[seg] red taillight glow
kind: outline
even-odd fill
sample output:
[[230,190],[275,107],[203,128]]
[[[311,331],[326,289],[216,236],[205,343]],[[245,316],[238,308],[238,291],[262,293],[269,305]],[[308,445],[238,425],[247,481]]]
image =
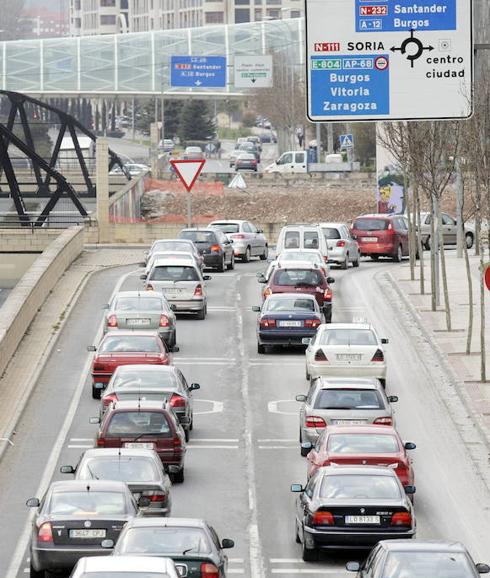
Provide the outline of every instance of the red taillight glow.
[[210,247],[210,251],[213,252],[220,252],[220,246],[219,244],[215,244]]
[[328,362],[328,359],[322,349],[318,349],[315,354],[314,361],[319,362]]
[[167,496],[164,492],[158,491],[143,491],[142,495],[149,498],[151,502],[166,502],[167,500]]
[[379,417],[381,418],[376,418],[373,422],[373,424],[380,425],[384,425],[389,426],[393,425],[393,422],[391,417]]
[[145,288],[148,291],[153,291],[154,289],[152,285],[151,284],[147,284]]
[[379,349],[377,349],[371,360],[373,362],[384,362],[384,356],[383,352]]
[[162,314],[160,317],[159,327],[167,327],[170,325],[168,317],[166,315]]
[[311,519],[312,525],[319,526],[334,525],[334,517],[332,513],[327,511],[317,511],[312,514]]
[[200,567],[201,577],[202,578],[219,578],[219,570],[214,564],[206,563],[202,563]]
[[97,447],[105,447],[105,440],[102,438],[98,438],[96,442]]
[[347,243],[343,240],[339,240],[338,242],[337,240],[336,246],[339,247],[344,247],[346,244]]
[[324,294],[324,301],[331,301],[333,296],[333,293],[331,289],[330,288],[326,288]]
[[320,320],[316,319],[306,319],[304,322],[305,327],[312,328],[317,328],[320,324]]
[[412,521],[412,517],[410,513],[408,512],[400,512],[393,514],[391,518],[391,525],[394,526],[411,526]]
[[274,319],[264,318],[260,320],[260,327],[263,328],[275,328],[276,326],[276,320]]
[[323,256],[323,259],[325,263],[328,263],[328,256]]
[[203,292],[202,285],[200,284],[198,284],[195,289],[194,292],[194,297],[201,297],[203,296]]
[[117,395],[114,393],[103,397],[103,405],[104,407],[108,406],[113,402],[117,401],[118,399]]
[[305,426],[308,428],[322,428],[326,427],[326,424],[323,418],[315,416],[307,416],[305,420]]
[[409,478],[409,471],[407,465],[399,462],[397,467],[395,468],[395,472],[396,474],[399,478],[402,483],[402,484],[406,485],[410,483]]
[[186,399],[179,395],[174,393],[170,399],[170,405],[175,408],[184,408],[186,405]]
[[113,314],[109,316],[107,322],[108,327],[116,327],[118,326],[117,322],[117,318],[116,315]]
[[38,541],[44,543],[53,542],[51,523],[47,522],[44,522],[40,527],[38,533]]

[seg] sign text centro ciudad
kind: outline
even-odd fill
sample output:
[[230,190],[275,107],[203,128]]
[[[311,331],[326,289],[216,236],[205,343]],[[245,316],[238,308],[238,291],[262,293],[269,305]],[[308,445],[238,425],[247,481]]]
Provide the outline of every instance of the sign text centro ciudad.
[[307,54],[308,116],[311,121],[337,121],[435,119],[466,118],[471,115],[471,90],[473,78],[472,13],[472,0],[306,0],[306,40]]

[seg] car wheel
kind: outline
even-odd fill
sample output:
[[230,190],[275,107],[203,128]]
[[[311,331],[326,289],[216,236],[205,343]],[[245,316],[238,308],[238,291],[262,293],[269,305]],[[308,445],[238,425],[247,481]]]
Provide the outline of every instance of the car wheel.
[[190,437],[190,430],[187,427],[184,431],[186,444],[187,442],[188,444]]
[[296,519],[295,521],[295,542],[298,544],[302,543],[301,542],[299,534],[298,525]]
[[260,255],[260,260],[264,260],[263,261],[267,260],[268,256],[268,246],[266,245],[264,249],[264,251],[262,255]]
[[303,537],[302,550],[302,559],[306,562],[318,561],[319,554],[318,549],[315,548],[311,549],[307,549],[305,541],[306,543],[305,537]]
[[235,264],[234,254],[232,254],[230,262],[227,266],[227,269],[230,270],[234,270]]
[[265,354],[266,352],[265,345],[261,344],[262,343],[257,343],[257,350],[258,354]]
[[243,262],[247,263],[250,261],[251,253],[250,247],[247,247],[245,253],[242,258]]
[[193,417],[192,415],[191,420],[189,427],[189,431],[193,431]]
[[328,309],[324,309],[325,323],[331,323],[332,321],[332,309],[330,308]]
[[175,483],[183,483],[184,481],[184,467],[182,467],[179,471],[173,474],[172,475],[172,481]]
[[393,261],[398,263],[402,261],[403,257],[403,253],[402,246],[400,245],[398,245],[396,253],[393,257]]
[[102,390],[94,387],[93,385],[92,387],[92,398],[95,399],[101,399],[101,396]]
[[341,263],[340,268],[344,270],[348,268],[349,260],[348,254],[347,254],[344,261]]
[[379,259],[379,255],[375,254],[371,254],[370,257],[373,261],[377,261]]
[[311,450],[302,447],[301,446],[300,451],[302,457],[306,457],[310,451]]
[[465,240],[467,249],[471,249],[473,245],[474,241],[474,239],[473,234],[469,233],[468,232],[465,236]]
[[197,316],[196,316],[198,320],[204,320],[206,316],[206,307],[203,307],[197,314]]
[[219,272],[224,272],[226,267],[225,259],[225,255],[223,255],[221,263],[218,265],[217,270]]
[[353,267],[357,268],[358,267],[360,266],[360,257],[358,253],[357,259],[353,261]]
[[46,573],[43,570],[39,571],[34,568],[31,562],[30,567],[30,578],[44,578],[46,577]]
[[308,383],[311,379],[311,375],[309,374],[307,369],[306,368],[305,378],[306,376],[306,381],[308,381]]

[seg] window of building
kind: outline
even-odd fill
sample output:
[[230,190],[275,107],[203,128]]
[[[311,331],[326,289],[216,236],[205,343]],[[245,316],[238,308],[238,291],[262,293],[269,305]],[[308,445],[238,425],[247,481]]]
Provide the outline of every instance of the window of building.
[[250,11],[247,7],[247,9],[235,9],[235,23],[243,23],[250,22]]
[[235,5],[248,5],[250,4],[250,0],[235,0]]
[[256,8],[254,11],[254,17],[255,21],[259,21],[262,20],[262,9],[260,8]]
[[224,12],[220,11],[214,11],[212,12],[206,12],[205,15],[205,20],[206,24],[220,24],[224,23]]
[[268,16],[275,19],[279,18],[279,10],[275,9],[271,9],[266,12],[268,12]]
[[301,12],[298,10],[291,10],[290,13],[290,18],[300,18],[301,16]]
[[266,4],[269,5],[281,5],[282,0],[266,0]]
[[128,0],[120,0],[120,6],[122,10],[128,10]]
[[105,26],[108,25],[115,25],[116,23],[116,16],[114,15],[101,15],[100,18],[100,24]]
[[100,6],[103,7],[115,7],[115,0],[100,0]]

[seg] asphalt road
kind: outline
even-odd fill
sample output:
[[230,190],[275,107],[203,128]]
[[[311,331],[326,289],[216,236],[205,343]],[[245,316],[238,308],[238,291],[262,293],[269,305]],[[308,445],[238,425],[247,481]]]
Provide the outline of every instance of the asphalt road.
[[[290,483],[305,481],[305,459],[300,457],[298,441],[298,405],[294,400],[295,394],[307,392],[302,351],[280,351],[260,357],[256,354],[255,316],[250,307],[260,302],[255,272],[264,268],[264,263],[254,262],[237,266],[234,272],[213,275],[209,284],[209,315],[205,321],[183,318],[178,321],[178,342],[181,349],[173,358],[189,380],[202,384],[195,396],[195,426],[188,448],[185,483],[173,488],[173,515],[204,517],[213,523],[221,537],[235,538],[236,547],[230,551],[230,573],[259,578],[273,576],[298,577],[307,574],[345,578],[345,561],[358,558],[356,553],[324,556],[319,563],[303,563],[293,533],[294,495],[289,492]],[[400,396],[396,417],[403,439],[418,443],[414,455],[417,491],[416,505],[419,538],[443,538],[463,541],[478,562],[490,559],[490,496],[467,453],[458,428],[449,416],[400,319],[399,312],[384,301],[374,276],[399,264],[363,261],[359,270],[335,271],[334,322],[363,318],[373,321],[382,337],[388,337],[388,392]],[[97,427],[89,424],[88,417],[98,413],[98,403],[91,399],[86,345],[95,342],[105,303],[118,282],[125,289],[140,287],[139,272],[125,268],[100,272],[92,278],[64,328],[23,415],[14,438],[15,445],[5,455],[0,466],[0,576],[10,578],[26,576],[29,513],[23,502],[46,486],[53,474],[59,480],[59,464],[75,464],[82,450],[92,446]]]

